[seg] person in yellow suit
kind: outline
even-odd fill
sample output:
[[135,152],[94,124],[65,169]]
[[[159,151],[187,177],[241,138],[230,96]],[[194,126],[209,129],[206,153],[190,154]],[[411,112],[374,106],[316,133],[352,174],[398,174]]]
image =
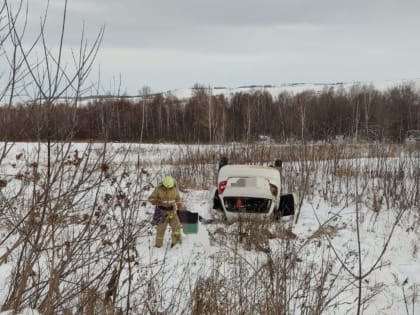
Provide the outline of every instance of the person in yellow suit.
[[183,207],[179,193],[179,191],[172,176],[166,176],[163,180],[161,185],[157,186],[148,199],[152,204],[156,206],[154,218],[157,224],[155,246],[159,248],[163,246],[164,235],[168,224],[170,225],[172,232],[172,247],[177,244],[181,244],[181,225],[177,214],[177,210]]

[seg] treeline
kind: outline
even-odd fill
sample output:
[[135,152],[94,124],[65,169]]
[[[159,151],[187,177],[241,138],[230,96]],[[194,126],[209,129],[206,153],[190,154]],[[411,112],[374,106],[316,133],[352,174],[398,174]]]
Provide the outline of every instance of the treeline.
[[382,92],[375,89],[371,86],[355,86],[348,90],[328,88],[320,92],[308,91],[297,94],[283,93],[275,97],[264,91],[234,94],[228,99],[222,95],[211,95],[207,89],[196,86],[190,99],[182,101],[174,97],[165,97],[161,95],[153,95],[134,102],[123,98],[106,99],[99,101],[93,101],[85,105],[76,105],[65,102],[53,104],[33,103],[4,107],[0,107],[1,128],[0,133],[1,140],[26,141],[45,140],[49,138],[53,140],[101,141],[148,142],[221,143],[232,141],[253,141],[265,136],[280,142],[301,141],[334,140],[337,136],[355,140],[383,140],[397,142],[403,141],[408,130],[420,129],[420,96],[411,85],[405,85]]

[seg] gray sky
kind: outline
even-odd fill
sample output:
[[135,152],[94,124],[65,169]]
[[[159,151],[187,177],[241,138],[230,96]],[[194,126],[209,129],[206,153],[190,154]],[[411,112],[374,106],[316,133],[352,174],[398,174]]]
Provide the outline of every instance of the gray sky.
[[[92,78],[94,80],[100,68],[102,87],[110,91],[121,75],[121,87],[129,94],[135,94],[144,86],[149,86],[155,92],[192,86],[196,83],[207,85],[233,87],[252,84],[269,84],[278,85],[286,83],[345,82],[359,81],[363,82],[420,78],[420,1],[416,0],[261,0],[125,0],[70,0],[65,42],[69,46],[77,47],[83,21],[88,35],[92,42],[101,24],[106,26],[105,34]],[[63,7],[64,0],[51,0],[49,30],[57,30],[56,22]],[[42,0],[29,0],[30,18],[37,19],[46,2]],[[51,45],[57,44],[57,39],[51,31]]]

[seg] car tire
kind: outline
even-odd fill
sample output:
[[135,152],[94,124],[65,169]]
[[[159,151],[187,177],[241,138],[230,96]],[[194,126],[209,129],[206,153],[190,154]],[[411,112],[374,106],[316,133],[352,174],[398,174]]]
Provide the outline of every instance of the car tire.
[[228,158],[226,157],[221,157],[219,161],[219,165],[218,170],[219,170],[224,166],[228,164]]
[[276,219],[280,219],[281,217],[286,216],[294,215],[295,211],[295,206],[293,194],[285,194],[287,195],[282,195],[280,199],[280,205],[278,210],[276,213]]
[[214,209],[218,211],[222,211],[222,207],[218,193],[218,191],[216,190],[213,197],[212,202],[212,209]]

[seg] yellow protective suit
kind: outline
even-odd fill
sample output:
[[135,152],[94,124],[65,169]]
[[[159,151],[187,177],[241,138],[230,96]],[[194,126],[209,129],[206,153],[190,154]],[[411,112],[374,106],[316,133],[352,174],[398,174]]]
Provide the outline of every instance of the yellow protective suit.
[[177,213],[178,209],[182,208],[182,204],[179,192],[176,186],[171,188],[167,188],[162,185],[156,188],[152,193],[148,199],[152,204],[160,208],[164,214],[163,220],[157,224],[157,229],[155,244],[156,247],[160,247],[163,245],[164,235],[168,224],[170,225],[172,232],[172,247],[176,244],[181,244],[181,228],[179,219]]

